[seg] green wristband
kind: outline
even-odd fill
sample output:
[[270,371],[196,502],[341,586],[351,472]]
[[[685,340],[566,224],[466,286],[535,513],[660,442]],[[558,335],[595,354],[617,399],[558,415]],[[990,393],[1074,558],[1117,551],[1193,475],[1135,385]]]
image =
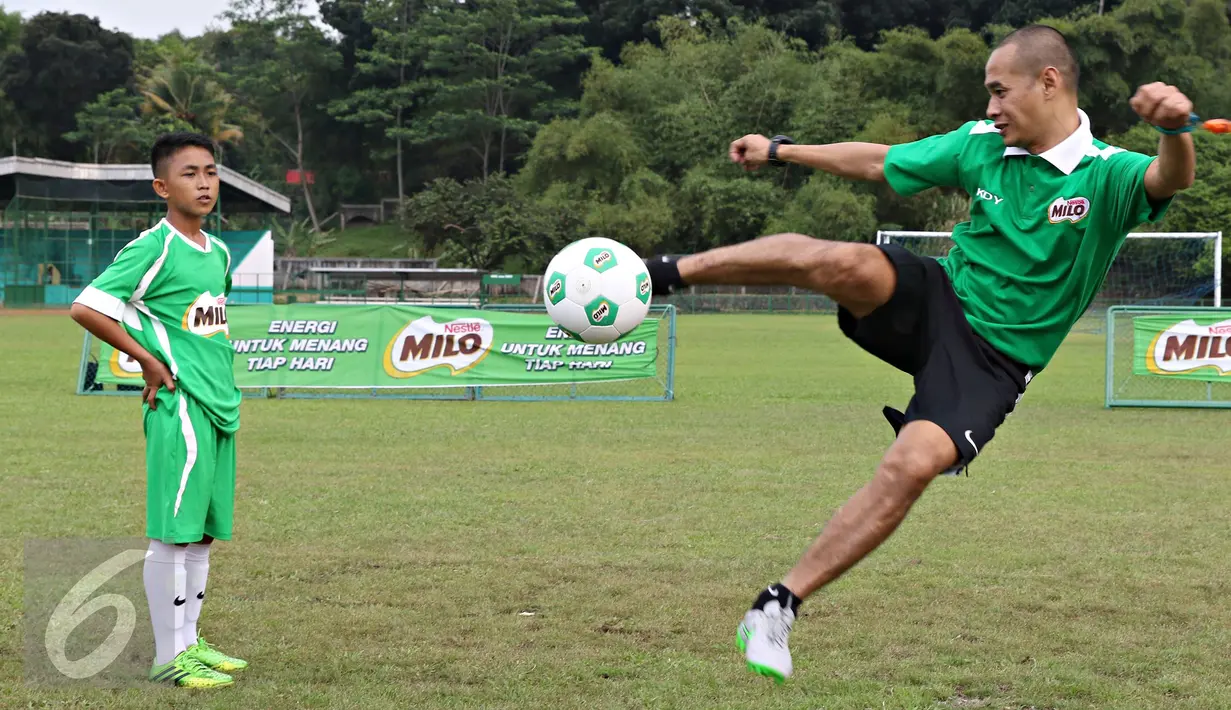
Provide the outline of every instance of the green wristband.
[[1190,113],[1189,122],[1183,127],[1176,129],[1168,129],[1158,126],[1153,126],[1156,130],[1164,134],[1171,135],[1177,135],[1191,132],[1196,129],[1200,119],[1195,113]]

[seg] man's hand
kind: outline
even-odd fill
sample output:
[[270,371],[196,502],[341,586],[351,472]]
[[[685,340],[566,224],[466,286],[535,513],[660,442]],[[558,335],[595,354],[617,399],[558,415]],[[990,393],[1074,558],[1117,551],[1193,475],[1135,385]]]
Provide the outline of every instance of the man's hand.
[[[1159,141],[1158,158],[1150,164],[1144,177],[1144,187],[1149,197],[1156,202],[1162,201],[1191,186],[1195,178],[1195,154],[1191,134],[1165,135]],[[1169,130],[1176,130],[1188,125],[1191,119],[1193,103],[1175,87],[1157,81],[1140,87],[1130,102],[1133,109],[1143,120],[1154,126]]]
[[1193,107],[1192,102],[1175,87],[1159,82],[1155,82],[1140,87],[1130,101],[1131,107],[1143,120],[1152,125],[1171,130],[1182,128],[1189,123]]
[[743,166],[746,171],[756,170],[767,163],[769,159],[769,150],[771,141],[763,135],[755,134],[749,134],[731,143],[729,154],[732,161]]
[[145,386],[143,390],[143,399],[147,402],[151,409],[156,409],[156,399],[159,388],[165,386],[169,392],[174,392],[175,388],[174,380],[167,366],[159,360],[151,355],[140,362]]

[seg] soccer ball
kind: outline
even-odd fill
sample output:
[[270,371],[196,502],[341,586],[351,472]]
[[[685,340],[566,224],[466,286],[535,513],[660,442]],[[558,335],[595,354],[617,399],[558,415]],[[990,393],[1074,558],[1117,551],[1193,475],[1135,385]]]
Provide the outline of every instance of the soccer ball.
[[547,267],[543,283],[544,295],[548,315],[562,329],[585,343],[606,343],[614,341],[634,330],[647,316],[651,300],[651,281],[644,263],[638,255],[625,245],[607,238],[585,238],[568,245],[555,255]]

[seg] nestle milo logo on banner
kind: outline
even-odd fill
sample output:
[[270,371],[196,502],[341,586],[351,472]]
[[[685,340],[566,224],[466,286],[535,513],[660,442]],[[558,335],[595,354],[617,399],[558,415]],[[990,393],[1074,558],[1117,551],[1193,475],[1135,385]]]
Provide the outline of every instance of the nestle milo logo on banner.
[[143,372],[141,366],[129,355],[119,350],[113,349],[108,360],[108,364],[112,375],[118,378],[133,379],[143,379]]
[[1198,325],[1192,318],[1170,326],[1155,336],[1147,352],[1147,366],[1154,374],[1174,374],[1190,372],[1204,368],[1215,368],[1220,376],[1231,374],[1231,319],[1210,325]]
[[386,349],[383,363],[386,373],[395,378],[408,378],[437,367],[447,367],[456,375],[466,371],[478,364],[490,351],[493,342],[494,330],[489,322],[480,318],[465,318],[439,324],[430,316],[423,316],[407,325],[391,339]]

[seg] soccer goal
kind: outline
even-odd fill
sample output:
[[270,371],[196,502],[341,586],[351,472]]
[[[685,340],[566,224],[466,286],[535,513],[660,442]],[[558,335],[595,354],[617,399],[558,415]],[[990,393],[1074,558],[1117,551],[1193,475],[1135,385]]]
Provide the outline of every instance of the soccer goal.
[[[1103,333],[1106,323],[1104,317],[1110,307],[1118,306],[1220,307],[1222,303],[1222,232],[1140,232],[1130,234],[1113,262],[1101,289],[1092,302],[1087,312],[1074,328],[1076,332]],[[950,232],[904,231],[882,231],[877,233],[877,244],[896,243],[917,254],[935,257],[945,256],[953,244]]]

